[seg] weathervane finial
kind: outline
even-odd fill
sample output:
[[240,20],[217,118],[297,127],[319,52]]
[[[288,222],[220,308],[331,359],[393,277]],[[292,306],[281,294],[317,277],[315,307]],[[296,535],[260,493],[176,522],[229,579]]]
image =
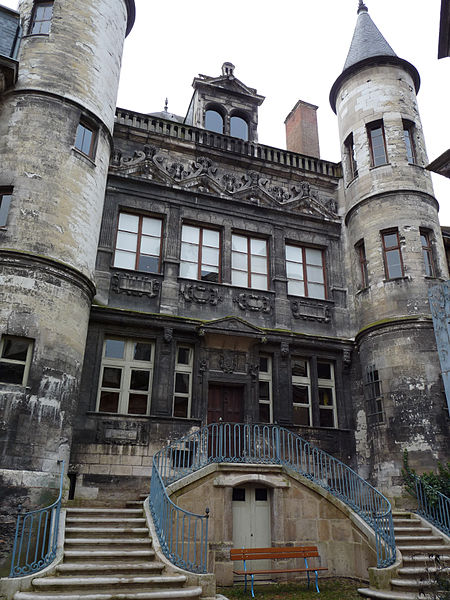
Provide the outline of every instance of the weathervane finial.
[[168,100],[167,96],[165,100],[164,111],[167,112],[168,112]]
[[368,12],[368,9],[363,0],[359,0],[358,13],[358,14],[362,12]]

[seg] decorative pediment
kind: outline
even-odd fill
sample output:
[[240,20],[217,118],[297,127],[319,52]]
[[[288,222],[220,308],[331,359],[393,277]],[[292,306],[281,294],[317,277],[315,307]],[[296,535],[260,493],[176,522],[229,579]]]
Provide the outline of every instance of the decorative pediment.
[[337,207],[334,199],[320,199],[318,192],[306,181],[297,182],[293,185],[284,185],[274,181],[256,171],[240,172],[223,169],[204,155],[190,161],[185,161],[166,153],[158,152],[154,146],[144,146],[143,150],[137,151],[131,156],[123,156],[120,151],[114,152],[111,163],[111,171],[118,174],[158,181],[169,185],[203,193],[208,193],[252,203],[263,207],[285,209],[301,214],[333,220],[337,218]]
[[212,333],[219,334],[248,335],[252,337],[260,337],[263,332],[261,328],[257,327],[238,317],[225,317],[210,322],[200,327],[198,332],[201,336]]

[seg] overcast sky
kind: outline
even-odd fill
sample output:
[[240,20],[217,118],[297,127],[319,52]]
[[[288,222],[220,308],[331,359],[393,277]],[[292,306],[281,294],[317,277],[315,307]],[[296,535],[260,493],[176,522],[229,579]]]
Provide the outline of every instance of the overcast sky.
[[[220,75],[222,62],[231,61],[236,67],[235,76],[267,98],[259,110],[259,142],[285,148],[284,120],[299,98],[319,106],[318,114],[321,157],[333,161],[340,161],[337,121],[328,101],[330,88],[342,70],[350,44],[357,17],[358,0],[212,0],[168,0],[164,1],[136,0],[136,24],[126,40],[118,102],[120,107],[142,112],[155,112],[163,109],[165,97],[169,98],[169,111],[184,116],[192,93],[191,82],[198,73],[214,76]],[[440,0],[366,0],[370,15],[398,56],[414,64],[420,72],[422,82],[418,98],[430,162],[450,147],[450,58],[437,60]],[[441,207],[440,214],[441,224],[450,226],[450,180],[434,174],[435,193]],[[3,4],[17,9],[17,0],[0,0]]]

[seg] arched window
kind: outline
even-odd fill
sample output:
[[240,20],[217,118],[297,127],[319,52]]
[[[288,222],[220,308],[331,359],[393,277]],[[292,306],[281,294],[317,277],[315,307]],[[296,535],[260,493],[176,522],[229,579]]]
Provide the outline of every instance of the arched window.
[[218,133],[223,133],[224,129],[224,122],[222,117],[220,113],[212,109],[210,109],[205,112],[205,129]]
[[248,125],[246,121],[242,117],[236,116],[232,116],[230,122],[230,135],[234,137],[239,138],[245,141],[248,141]]

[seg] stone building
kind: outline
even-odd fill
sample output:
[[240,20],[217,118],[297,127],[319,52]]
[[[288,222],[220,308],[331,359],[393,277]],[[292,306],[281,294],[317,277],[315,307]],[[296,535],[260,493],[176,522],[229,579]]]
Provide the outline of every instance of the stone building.
[[123,40],[134,23],[134,0],[82,0],[78,2],[21,0],[20,14],[1,8],[0,25],[10,43],[0,47],[0,336],[0,488],[8,512],[17,500],[42,501],[51,489],[59,458],[67,461],[72,497],[93,500],[134,495],[148,489],[153,454],[167,443],[213,421],[279,424],[294,431],[346,463],[392,498],[401,495],[402,452],[408,448],[413,468],[429,469],[448,457],[448,418],[428,298],[428,287],[449,278],[447,264],[416,99],[421,80],[415,66],[397,56],[373,22],[364,3],[360,1],[355,32],[344,68],[331,87],[330,101],[338,120],[343,162],[335,164],[320,157],[315,106],[299,100],[286,119],[287,151],[258,143],[258,108],[265,98],[237,78],[234,65],[225,62],[218,76],[198,75],[186,117],[163,113],[143,114],[115,107]]

